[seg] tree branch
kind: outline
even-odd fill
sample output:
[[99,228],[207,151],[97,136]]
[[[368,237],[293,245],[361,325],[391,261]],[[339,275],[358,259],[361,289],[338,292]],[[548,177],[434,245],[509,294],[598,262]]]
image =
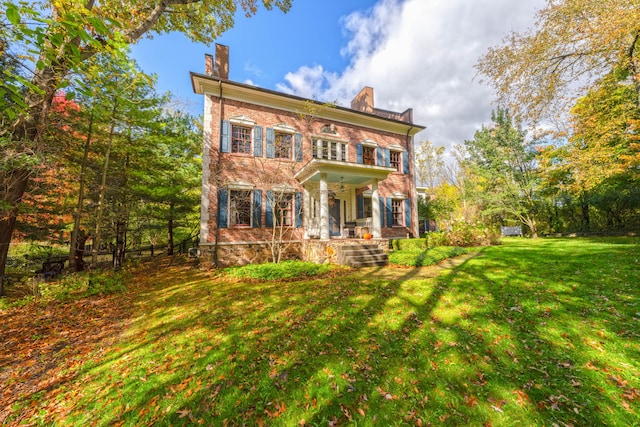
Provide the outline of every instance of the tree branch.
[[172,5],[187,5],[201,2],[203,0],[162,0],[155,8],[146,19],[141,22],[139,26],[133,29],[125,34],[128,42],[132,43],[138,40],[155,25],[164,12],[165,13],[168,7]]

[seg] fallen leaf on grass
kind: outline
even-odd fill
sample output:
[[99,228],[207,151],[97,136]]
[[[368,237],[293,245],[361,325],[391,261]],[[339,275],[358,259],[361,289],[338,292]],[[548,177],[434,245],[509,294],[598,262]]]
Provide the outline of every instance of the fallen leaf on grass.
[[503,412],[501,408],[506,402],[506,400],[502,399],[497,400],[493,398],[489,397],[488,400],[490,403],[494,403],[490,406],[495,410],[502,413]]
[[467,396],[465,395],[464,397],[466,405],[470,407],[472,407],[478,404],[478,399],[474,396]]
[[377,390],[385,400],[392,400],[396,398],[392,395],[392,394],[385,391],[380,387],[377,387]]
[[349,421],[353,421],[353,419],[349,410],[345,405],[341,404],[340,403],[340,407],[342,412]]
[[516,395],[516,403],[521,406],[526,406],[530,401],[530,399],[526,392],[522,390],[518,389],[511,392]]
[[619,376],[609,375],[609,377],[608,378],[613,381],[616,385],[617,386],[621,388],[626,387],[628,383],[628,381],[624,380]]
[[623,398],[628,399],[626,400],[632,401],[640,398],[640,390],[635,388],[628,388],[630,389],[626,389],[623,393]]

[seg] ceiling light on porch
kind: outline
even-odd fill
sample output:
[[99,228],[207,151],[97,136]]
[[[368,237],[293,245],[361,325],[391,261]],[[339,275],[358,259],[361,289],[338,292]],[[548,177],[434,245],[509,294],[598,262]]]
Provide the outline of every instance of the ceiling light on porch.
[[340,179],[340,190],[339,190],[341,193],[345,191],[344,183],[344,179],[342,176]]

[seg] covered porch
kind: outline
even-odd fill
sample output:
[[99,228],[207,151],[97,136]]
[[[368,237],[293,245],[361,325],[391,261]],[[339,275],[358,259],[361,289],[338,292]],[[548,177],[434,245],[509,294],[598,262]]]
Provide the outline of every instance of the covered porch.
[[314,159],[305,165],[295,176],[304,188],[303,208],[305,239],[315,238],[325,240],[336,238],[361,238],[369,232],[375,240],[381,238],[381,213],[379,199],[378,184],[397,169],[391,167],[373,166],[334,160]]

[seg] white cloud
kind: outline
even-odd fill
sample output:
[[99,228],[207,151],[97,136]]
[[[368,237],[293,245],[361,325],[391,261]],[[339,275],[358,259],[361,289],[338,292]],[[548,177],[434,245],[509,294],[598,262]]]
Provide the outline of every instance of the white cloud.
[[404,0],[380,0],[373,8],[363,12],[356,12],[343,18],[342,23],[350,39],[341,52],[350,62],[347,68],[338,73],[325,70],[321,65],[305,66],[285,76],[285,83],[278,85],[278,90],[323,101],[336,101],[347,107],[353,97],[364,85],[374,87],[376,107],[397,111],[414,108],[414,122],[427,126],[427,130],[417,136],[417,141],[431,140],[435,145],[451,146],[473,137],[474,132],[490,120],[493,96],[489,88],[474,81],[476,61],[489,47],[498,44],[510,31],[522,31],[533,24],[535,10],[544,5],[544,0]]

